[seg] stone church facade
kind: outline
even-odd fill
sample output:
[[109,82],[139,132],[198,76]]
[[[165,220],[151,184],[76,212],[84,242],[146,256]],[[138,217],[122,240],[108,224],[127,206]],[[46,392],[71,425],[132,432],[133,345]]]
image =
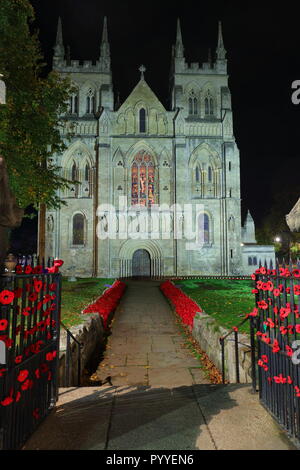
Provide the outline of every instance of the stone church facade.
[[[145,79],[145,67],[140,67],[141,78],[126,100],[121,104],[116,102],[113,89],[107,26],[105,18],[100,49],[100,59],[96,62],[70,60],[64,46],[60,19],[52,67],[64,76],[69,74],[75,87],[64,122],[63,135],[68,147],[64,154],[52,158],[61,168],[62,174],[74,183],[68,190],[60,194],[67,204],[57,211],[48,211],[46,215],[46,255],[64,259],[64,273],[82,276],[112,277],[142,275],[160,276],[249,274],[253,272],[259,261],[274,259],[274,248],[256,245],[253,219],[249,213],[243,228],[241,222],[240,171],[239,152],[233,132],[231,96],[228,86],[227,62],[220,23],[215,61],[210,59],[201,66],[197,63],[186,64],[180,24],[178,20],[176,43],[173,47],[171,79],[171,109],[166,109],[153,92]],[[185,232],[191,227],[196,237],[195,241],[188,239]],[[187,215],[185,209],[192,211],[191,219]],[[71,131],[71,141],[66,139]]]

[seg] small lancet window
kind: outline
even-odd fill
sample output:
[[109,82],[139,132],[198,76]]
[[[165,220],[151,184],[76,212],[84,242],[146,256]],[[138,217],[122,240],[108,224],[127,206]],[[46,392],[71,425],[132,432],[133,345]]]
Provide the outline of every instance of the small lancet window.
[[146,131],[146,112],[144,108],[141,108],[139,112],[139,129],[140,133],[145,133]]
[[70,114],[78,114],[78,96],[77,94],[73,94],[70,98],[69,105],[69,110]]
[[205,244],[209,244],[210,242],[210,223],[209,216],[206,214],[201,214],[198,219],[198,222],[199,226],[198,226],[200,242],[202,241]]
[[85,169],[85,171],[84,176],[85,176],[84,180],[87,182],[88,182],[90,178],[89,179],[90,175],[90,168],[89,164],[86,164]]
[[206,116],[213,115],[214,113],[214,101],[211,95],[210,96],[210,92],[209,91],[205,99],[205,114]]
[[96,105],[94,93],[92,89],[90,89],[87,96],[86,101],[86,113],[89,114],[93,114],[95,111],[95,103]]
[[77,180],[78,170],[77,172],[77,167],[75,162],[74,161],[72,166],[71,173],[71,177],[72,181],[76,181]]
[[207,244],[210,242],[209,224],[209,218],[207,214],[204,214],[204,243]]
[[188,101],[189,115],[198,115],[198,101],[194,93],[194,91],[191,91]]
[[211,184],[212,180],[212,171],[211,167],[208,167],[208,180]]
[[197,165],[195,172],[196,182],[200,182],[200,173],[199,168]]

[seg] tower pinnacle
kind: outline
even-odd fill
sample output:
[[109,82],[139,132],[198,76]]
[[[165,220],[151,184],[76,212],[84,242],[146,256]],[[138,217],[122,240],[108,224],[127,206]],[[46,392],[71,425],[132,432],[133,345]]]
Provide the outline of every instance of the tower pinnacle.
[[56,39],[56,43],[54,49],[54,55],[53,60],[55,65],[56,64],[64,60],[65,50],[63,42],[62,28],[62,24],[61,19],[59,16],[58,23],[57,34]]
[[103,71],[109,71],[110,69],[110,46],[108,40],[107,19],[106,15],[104,18],[103,26],[102,37],[100,48],[100,64],[102,65]]
[[177,31],[176,38],[175,53],[175,57],[179,58],[183,58],[184,56],[184,49],[182,39],[181,29],[179,17],[177,20]]
[[222,31],[222,26],[221,21],[219,21],[218,38],[218,44],[216,52],[218,61],[219,60],[225,60],[226,58],[226,50],[224,46],[223,36]]

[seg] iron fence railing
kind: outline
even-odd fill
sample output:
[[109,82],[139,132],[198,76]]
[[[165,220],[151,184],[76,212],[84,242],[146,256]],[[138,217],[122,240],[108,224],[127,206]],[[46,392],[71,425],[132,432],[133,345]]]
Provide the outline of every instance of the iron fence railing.
[[223,382],[226,382],[225,341],[233,340],[235,352],[236,382],[240,382],[239,369],[239,327],[249,320],[250,324],[250,343],[252,388],[254,392],[258,389],[261,404],[265,407],[294,441],[299,448],[300,444],[300,264],[299,260],[287,263],[283,260],[280,265],[277,259],[276,265],[260,265],[252,277],[254,286],[255,304],[252,312],[236,327],[225,336],[220,338]]
[[299,261],[295,263],[291,262],[287,263],[283,260],[281,265],[277,262],[275,268],[271,265],[261,266],[255,277],[255,288],[257,315],[256,319],[257,353],[259,392],[260,401],[271,413],[288,433],[293,438],[300,444],[300,365],[297,356],[300,345],[300,265]]
[[1,357],[0,372],[0,449],[10,450],[20,448],[40,423],[50,412],[55,405],[58,394],[58,373],[60,325],[61,287],[61,275],[57,273],[50,273],[43,272],[32,274],[20,274],[10,273],[0,276],[0,342],[5,345],[5,357]]

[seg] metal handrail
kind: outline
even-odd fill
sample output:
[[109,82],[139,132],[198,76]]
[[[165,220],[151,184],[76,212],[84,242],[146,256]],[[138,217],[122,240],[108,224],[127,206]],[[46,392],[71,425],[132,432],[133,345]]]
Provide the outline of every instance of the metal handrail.
[[77,386],[80,386],[81,378],[81,357],[80,352],[83,346],[83,344],[78,341],[70,331],[64,324],[61,320],[60,324],[64,329],[67,333],[67,343],[66,347],[65,366],[65,386],[69,388],[70,380],[70,356],[71,358],[70,349],[70,338],[72,338],[75,343],[76,343],[78,348],[77,353],[77,362],[78,366],[77,371]]
[[252,382],[252,386],[253,392],[256,392],[256,369],[255,364],[256,358],[255,354],[256,350],[255,339],[254,326],[254,322],[253,318],[245,317],[234,329],[230,330],[226,335],[219,338],[221,346],[222,362],[222,382],[226,384],[225,373],[225,340],[234,333],[234,339],[228,341],[234,341],[235,345],[235,354],[236,376],[236,382],[240,384],[239,359],[239,344],[244,346],[244,344],[238,341],[239,328],[249,320],[250,322],[250,345],[245,345],[246,346],[251,348],[251,362],[252,366],[251,368]]

